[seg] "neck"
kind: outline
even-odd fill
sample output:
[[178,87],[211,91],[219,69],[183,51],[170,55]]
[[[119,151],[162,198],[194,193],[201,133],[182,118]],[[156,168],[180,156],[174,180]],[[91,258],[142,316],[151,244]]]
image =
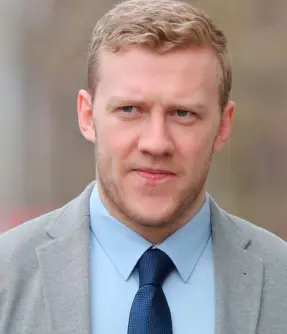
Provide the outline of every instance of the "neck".
[[169,217],[163,221],[160,221],[156,223],[144,222],[140,219],[133,219],[128,215],[123,212],[120,207],[115,204],[113,205],[114,201],[109,200],[109,196],[106,195],[99,183],[98,184],[98,189],[101,200],[111,215],[132,230],[154,245],[162,243],[166,239],[190,221],[199,211],[203,205],[205,201],[206,194],[205,185],[202,189],[186,206],[185,209],[181,209],[176,211]]
[[176,213],[166,221],[158,224],[159,225],[137,224],[123,221],[124,224],[133,230],[154,245],[162,243],[166,239],[189,222],[190,222],[195,215],[199,212],[203,205],[205,201],[205,190],[198,195],[190,205],[189,209],[182,214],[181,215]]

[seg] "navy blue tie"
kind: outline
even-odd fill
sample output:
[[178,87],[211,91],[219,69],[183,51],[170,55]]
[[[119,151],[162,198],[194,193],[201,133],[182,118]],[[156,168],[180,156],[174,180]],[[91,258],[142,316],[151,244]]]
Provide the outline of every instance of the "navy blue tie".
[[133,301],[130,313],[128,329],[128,334],[172,334],[172,323],[170,310],[166,298],[162,289],[162,284],[174,266],[172,260],[162,251],[158,249],[149,249],[143,254],[138,263],[139,279],[139,289]]

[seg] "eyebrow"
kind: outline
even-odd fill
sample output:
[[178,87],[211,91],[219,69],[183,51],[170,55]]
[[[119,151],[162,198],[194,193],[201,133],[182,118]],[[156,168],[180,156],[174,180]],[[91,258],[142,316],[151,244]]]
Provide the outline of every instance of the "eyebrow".
[[[111,110],[118,106],[123,106],[138,105],[143,106],[147,108],[152,104],[147,102],[143,99],[139,98],[131,98],[116,96],[114,96],[108,101],[107,106],[107,110]],[[208,108],[207,107],[204,103],[202,103],[198,102],[194,103],[190,101],[182,102],[178,101],[180,102],[168,103],[164,103],[162,104],[165,109],[175,109],[190,110],[194,110],[200,112],[206,112]]]
[[139,105],[143,105],[146,107],[148,107],[148,103],[143,99],[135,98],[122,97],[118,96],[114,96],[110,98],[107,103],[107,109],[110,110],[114,109],[115,107],[122,106]]
[[202,112],[202,113],[206,112],[208,108],[207,107],[205,104],[201,103],[196,103],[189,102],[185,103],[173,103],[169,108],[175,109],[192,110],[190,111],[194,110],[198,112]]

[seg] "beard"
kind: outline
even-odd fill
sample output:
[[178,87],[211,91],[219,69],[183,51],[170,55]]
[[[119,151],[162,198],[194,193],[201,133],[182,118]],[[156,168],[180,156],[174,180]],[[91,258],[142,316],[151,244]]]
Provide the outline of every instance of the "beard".
[[97,145],[95,145],[96,172],[96,176],[98,187],[103,203],[113,217],[125,224],[125,222],[132,222],[132,224],[146,228],[160,229],[175,225],[181,225],[189,221],[197,212],[200,208],[198,204],[202,205],[204,200],[205,192],[205,187],[213,155],[213,146],[206,158],[201,164],[201,168],[197,167],[194,177],[184,189],[174,189],[174,202],[176,205],[165,216],[158,219],[137,214],[135,209],[129,205],[127,196],[125,196],[117,181],[117,176],[112,162],[111,161],[106,164],[104,158],[99,151]]

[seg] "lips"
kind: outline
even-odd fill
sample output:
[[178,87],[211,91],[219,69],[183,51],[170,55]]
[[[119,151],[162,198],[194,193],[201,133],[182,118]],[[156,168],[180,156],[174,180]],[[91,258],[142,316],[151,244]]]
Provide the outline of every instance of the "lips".
[[166,181],[176,175],[172,171],[164,169],[144,168],[138,168],[134,170],[139,176],[150,182],[155,183]]
[[136,171],[152,174],[161,174],[170,175],[174,175],[174,173],[168,170],[162,169],[145,168],[139,168],[137,169],[136,170]]

